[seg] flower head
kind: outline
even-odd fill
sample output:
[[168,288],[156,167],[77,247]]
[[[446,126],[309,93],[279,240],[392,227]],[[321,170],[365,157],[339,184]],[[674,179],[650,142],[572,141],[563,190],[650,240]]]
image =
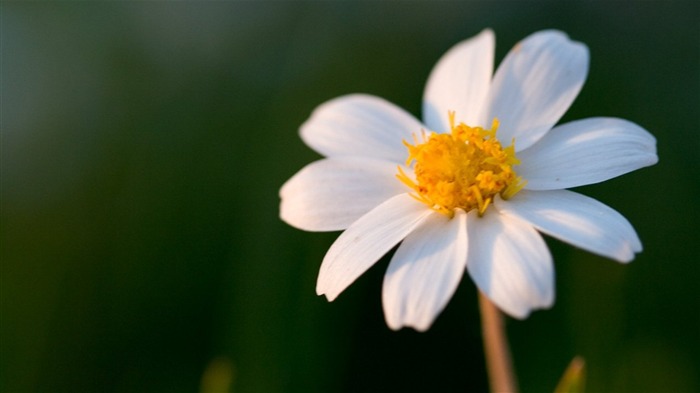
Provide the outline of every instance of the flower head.
[[553,260],[539,231],[586,250],[622,262],[630,262],[643,247],[630,223],[613,209],[593,199],[564,189],[603,181],[658,162],[654,137],[632,122],[615,118],[589,118],[555,126],[582,88],[588,69],[588,49],[557,30],[534,33],[513,47],[493,75],[494,35],[489,29],[449,50],[431,72],[423,97],[423,122],[381,98],[358,94],[339,97],[318,107],[300,130],[304,142],[327,158],[308,164],[281,188],[281,218],[292,226],[311,231],[345,230],[326,253],[319,274],[316,291],[332,300],[400,241],[383,280],[382,300],[386,322],[393,330],[406,326],[425,331],[450,300],[466,270],[479,289],[501,309],[515,318],[525,318],[533,309],[550,307],[554,298]]
[[415,161],[414,169],[416,182],[406,175],[400,166],[398,178],[415,192],[416,198],[431,208],[453,218],[456,209],[461,209],[467,212],[475,208],[482,214],[496,195],[501,194],[509,198],[522,188],[521,178],[517,177],[512,167],[519,164],[512,145],[504,149],[495,137],[498,124],[495,118],[491,130],[485,130],[479,127],[470,127],[464,124],[454,125],[453,114],[450,114],[451,133],[432,133],[429,138],[423,136],[423,143],[411,144],[404,142],[409,151],[406,166]]

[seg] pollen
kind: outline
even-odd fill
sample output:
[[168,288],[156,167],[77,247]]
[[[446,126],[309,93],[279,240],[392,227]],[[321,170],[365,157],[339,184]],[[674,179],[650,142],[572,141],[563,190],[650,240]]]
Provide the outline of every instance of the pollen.
[[521,190],[525,183],[512,168],[520,163],[515,154],[514,139],[509,147],[503,148],[496,137],[499,122],[495,117],[490,129],[469,126],[463,123],[454,124],[454,112],[449,112],[451,132],[442,134],[422,132],[420,138],[414,134],[414,144],[403,141],[408,150],[407,166],[413,166],[415,178],[411,178],[399,166],[397,178],[414,191],[411,195],[431,208],[452,218],[456,209],[461,209],[467,212],[476,209],[482,216],[495,197],[500,194],[502,198],[508,199]]

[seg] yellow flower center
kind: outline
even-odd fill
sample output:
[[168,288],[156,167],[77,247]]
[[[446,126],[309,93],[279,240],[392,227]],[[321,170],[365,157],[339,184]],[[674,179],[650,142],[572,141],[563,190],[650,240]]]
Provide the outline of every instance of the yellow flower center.
[[512,167],[520,163],[515,154],[514,141],[506,148],[502,147],[496,136],[499,121],[494,118],[490,131],[479,127],[471,127],[463,123],[454,125],[454,112],[449,112],[451,133],[445,134],[431,133],[428,137],[423,131],[421,144],[414,134],[414,145],[404,141],[404,145],[408,148],[407,166],[414,162],[415,181],[406,175],[404,171],[399,167],[398,179],[415,191],[412,196],[437,211],[450,217],[454,215],[455,208],[468,212],[476,208],[481,216],[498,193],[506,200],[521,190],[525,183],[515,172]]

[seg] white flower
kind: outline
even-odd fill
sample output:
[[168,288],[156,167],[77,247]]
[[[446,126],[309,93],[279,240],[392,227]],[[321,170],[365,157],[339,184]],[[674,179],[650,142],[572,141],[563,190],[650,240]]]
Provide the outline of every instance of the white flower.
[[493,31],[488,30],[455,46],[442,57],[429,76],[423,100],[423,122],[382,98],[358,94],[339,97],[318,107],[300,130],[303,141],[326,158],[313,162],[292,177],[281,189],[281,218],[292,226],[309,231],[345,230],[330,248],[322,262],[316,290],[331,301],[394,246],[401,242],[384,277],[382,296],[385,319],[392,330],[407,326],[426,331],[454,293],[466,269],[478,288],[502,310],[515,318],[525,318],[533,309],[551,307],[554,297],[554,275],[551,255],[538,231],[589,251],[622,262],[629,262],[643,248],[632,226],[622,215],[598,201],[563,189],[597,183],[658,162],[654,137],[632,122],[615,118],[590,118],[554,126],[579,93],[588,72],[588,48],[557,31],[539,31],[515,45],[492,76],[495,40]]

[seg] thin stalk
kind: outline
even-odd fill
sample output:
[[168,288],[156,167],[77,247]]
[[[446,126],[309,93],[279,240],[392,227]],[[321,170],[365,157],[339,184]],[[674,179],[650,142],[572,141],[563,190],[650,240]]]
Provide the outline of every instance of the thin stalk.
[[497,308],[486,296],[479,292],[479,301],[482,317],[482,331],[484,343],[484,348],[490,386],[493,393],[518,393],[517,383],[513,369],[511,357],[506,335],[502,313]]

